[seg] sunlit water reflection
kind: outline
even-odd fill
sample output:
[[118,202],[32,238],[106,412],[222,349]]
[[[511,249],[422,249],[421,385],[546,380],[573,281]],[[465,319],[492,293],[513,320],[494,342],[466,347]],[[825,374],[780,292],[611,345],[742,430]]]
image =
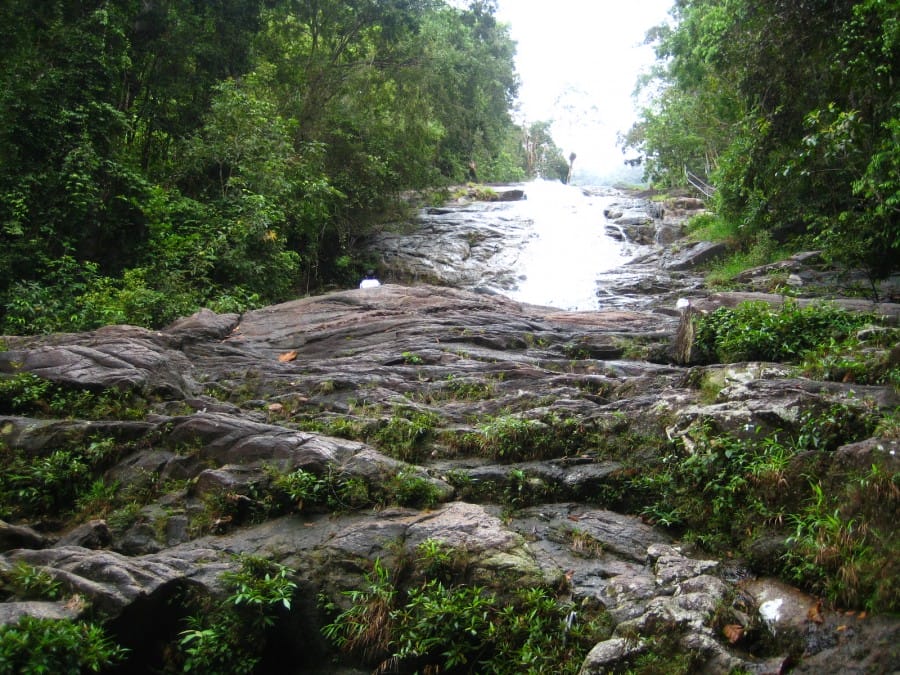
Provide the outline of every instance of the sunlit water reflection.
[[607,235],[605,229],[607,223],[603,212],[617,197],[586,195],[582,188],[549,181],[536,181],[524,185],[527,199],[513,204],[509,211],[533,222],[534,236],[523,249],[519,259],[519,283],[517,288],[503,293],[518,301],[555,307],[573,311],[598,309],[597,284],[598,274],[624,264],[631,256],[623,244]]

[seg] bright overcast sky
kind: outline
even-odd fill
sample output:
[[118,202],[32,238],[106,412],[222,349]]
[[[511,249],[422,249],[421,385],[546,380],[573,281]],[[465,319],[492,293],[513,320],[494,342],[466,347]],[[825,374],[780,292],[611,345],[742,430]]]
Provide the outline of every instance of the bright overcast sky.
[[642,44],[647,30],[668,20],[673,0],[498,0],[498,18],[509,25],[512,38],[517,42],[517,68],[520,78],[520,116],[526,123],[552,119],[554,137],[566,156],[573,151],[579,156],[575,167],[602,172],[622,165],[623,156],[616,146],[617,133],[627,131],[635,117],[632,95],[639,73],[650,66],[654,60],[652,48]]

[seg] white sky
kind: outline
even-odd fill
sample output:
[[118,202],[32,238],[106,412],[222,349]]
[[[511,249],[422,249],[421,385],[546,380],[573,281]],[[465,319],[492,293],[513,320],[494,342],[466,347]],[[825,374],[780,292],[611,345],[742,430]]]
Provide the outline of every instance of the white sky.
[[628,130],[636,117],[632,96],[639,73],[654,62],[653,48],[642,44],[647,30],[668,20],[673,0],[498,0],[498,18],[509,25],[511,36],[517,43],[517,68],[520,78],[520,121],[552,120],[554,139],[567,157],[573,151],[577,153],[575,168],[602,173],[622,166],[623,155],[616,145],[617,134]]

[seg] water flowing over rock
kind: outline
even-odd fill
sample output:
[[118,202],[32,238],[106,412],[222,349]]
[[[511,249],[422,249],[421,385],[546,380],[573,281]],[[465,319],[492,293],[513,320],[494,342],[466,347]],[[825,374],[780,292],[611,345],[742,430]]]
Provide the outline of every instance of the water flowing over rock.
[[[0,415],[0,436],[6,449],[35,459],[109,438],[104,478],[135,495],[132,507],[100,518],[0,522],[0,576],[23,563],[45,571],[63,586],[65,599],[43,602],[8,599],[0,607],[0,623],[12,623],[24,615],[70,619],[103,614],[117,638],[144,661],[147,673],[164,664],[152,646],[174,640],[183,626],[185,593],[213,599],[227,594],[221,573],[239,569],[241,555],[259,556],[290,567],[298,586],[279,646],[291,672],[327,672],[335,653],[318,632],[326,620],[316,599],[360,588],[376,561],[397,572],[414,567],[423,545],[441,544],[460,554],[455,570],[469,582],[504,593],[533,584],[559,589],[580,612],[601,607],[613,623],[611,635],[589,652],[580,673],[620,672],[665,637],[711,672],[825,672],[856,657],[874,673],[896,656],[897,622],[886,618],[867,623],[834,614],[818,624],[806,614],[817,600],[752,571],[750,562],[696,552],[646,514],[627,510],[639,471],[637,440],[656,433],[691,450],[711,426],[738,437],[759,429],[801,430],[804,411],[832,409],[838,403],[855,413],[897,408],[897,393],[889,387],[813,382],[778,364],[752,363],[691,367],[675,340],[681,315],[675,300],[688,296],[697,312],[731,301],[704,291],[687,246],[675,253],[662,244],[692,202],[662,206],[612,191],[539,186],[562,211],[554,224],[527,185],[524,200],[457,204],[424,211],[407,234],[382,234],[370,244],[381,259],[383,286],[326,293],[236,315],[201,311],[157,332],[117,325],[82,334],[3,338],[0,371],[6,378],[31,373],[63,386],[134,394],[148,403],[139,419],[79,419],[53,410]],[[553,259],[545,228],[581,228],[589,218],[597,218],[585,240],[571,240],[569,276],[580,284],[574,303],[591,309],[572,312],[558,288],[538,297],[561,302],[522,302],[537,250]],[[875,438],[836,449],[829,458],[838,477],[848,466],[867,467],[874,453],[896,453],[897,440]],[[278,481],[289,475],[313,475],[325,492],[286,492]],[[757,552],[760,567],[785,552],[786,539],[777,537]],[[701,390],[700,381],[716,384],[714,400]],[[593,256],[594,267],[585,276],[577,267]],[[601,441],[586,448],[581,439],[590,432]],[[799,261],[791,273],[805,274]]]

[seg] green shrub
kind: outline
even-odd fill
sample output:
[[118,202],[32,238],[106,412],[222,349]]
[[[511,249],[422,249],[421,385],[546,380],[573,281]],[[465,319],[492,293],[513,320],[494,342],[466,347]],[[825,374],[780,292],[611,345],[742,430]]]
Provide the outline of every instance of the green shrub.
[[256,556],[241,556],[239,570],[224,573],[221,577],[231,592],[227,599],[217,604],[206,602],[200,604],[199,611],[186,618],[187,629],[181,633],[177,645],[176,668],[179,672],[246,674],[256,672],[266,643],[267,631],[276,624],[280,614],[291,609],[293,597],[297,587],[289,568]]
[[81,621],[42,619],[25,616],[16,623],[0,626],[0,675],[37,675],[43,673],[66,675],[80,675],[85,672],[103,672],[111,669],[125,658],[126,650],[114,643],[99,625]]
[[893,581],[899,576],[900,544],[893,522],[900,502],[900,476],[875,465],[865,476],[848,475],[831,464],[834,451],[839,447],[871,436],[879,420],[864,409],[837,405],[823,411],[805,413],[794,432],[744,437],[716,433],[709,425],[700,425],[690,432],[690,444],[681,439],[657,459],[643,464],[631,477],[625,493],[628,506],[656,524],[674,528],[686,539],[711,550],[748,550],[759,535],[791,537],[791,547],[782,562],[768,561],[772,572],[782,572],[796,583],[845,606],[864,606],[884,611],[895,611],[900,605],[900,585]]
[[463,446],[471,448],[483,455],[497,460],[515,461],[556,457],[578,454],[598,440],[581,420],[564,418],[550,413],[539,420],[525,418],[515,415],[501,415],[481,423],[475,432],[463,439]]
[[0,413],[31,415],[39,417],[50,416],[91,419],[142,419],[146,413],[147,401],[132,392],[124,392],[114,388],[99,390],[69,386],[53,382],[30,373],[18,373],[10,377],[0,377]]
[[868,471],[841,478],[840,485],[826,485],[822,482],[810,480],[808,497],[802,509],[790,516],[789,523],[793,530],[789,541],[791,545],[783,558],[784,574],[794,582],[825,597],[831,602],[843,607],[864,607],[872,611],[897,612],[900,606],[900,543],[895,520],[900,501],[900,473],[892,473],[874,464]]
[[320,508],[331,510],[345,510],[362,508],[372,503],[367,485],[364,480],[354,477],[344,477],[332,471],[328,471],[323,477],[302,469],[290,473],[276,475],[272,484],[272,498],[276,505],[276,510],[298,510]]
[[695,349],[700,361],[726,363],[755,360],[785,362],[798,361],[806,352],[819,348],[833,340],[845,338],[848,334],[870,322],[873,317],[849,313],[830,305],[812,305],[802,308],[795,302],[789,301],[776,309],[764,302],[745,302],[734,308],[721,307],[706,315],[700,315],[695,320]]
[[528,673],[576,673],[590,648],[611,633],[604,615],[577,611],[571,604],[558,601],[546,588],[521,588],[505,599],[480,586],[448,585],[436,578],[405,590],[398,587],[385,567],[377,560],[362,589],[344,592],[352,604],[323,629],[323,634],[342,650],[380,668],[390,666],[403,672],[482,672],[502,675]]
[[51,450],[46,455],[32,456],[20,451],[8,451],[0,454],[0,516],[10,518],[33,516],[39,517],[48,516],[56,517],[73,509],[77,504],[87,509],[99,508],[102,504],[98,499],[111,500],[116,490],[115,486],[106,486],[98,477],[108,466],[119,451],[110,439],[92,441],[86,446],[74,446],[70,448]]
[[850,335],[844,339],[832,339],[813,350],[807,352],[800,366],[800,371],[804,376],[832,381],[838,381],[877,385],[888,384],[900,391],[900,365],[891,360],[891,348],[900,342],[900,330],[893,328],[880,328],[872,331],[861,331]]

